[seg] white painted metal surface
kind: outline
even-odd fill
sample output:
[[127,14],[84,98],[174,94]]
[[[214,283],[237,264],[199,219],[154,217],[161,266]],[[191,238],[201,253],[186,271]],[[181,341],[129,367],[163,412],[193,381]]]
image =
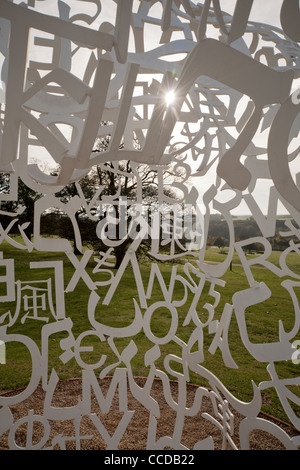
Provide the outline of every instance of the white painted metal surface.
[[[0,194],[0,201],[16,201],[18,176],[31,189],[44,195],[35,202],[32,241],[26,236],[25,226],[19,225],[20,237],[18,242],[0,225],[0,244],[5,240],[29,256],[32,250],[58,253],[56,261],[30,263],[30,269],[48,268],[54,275],[53,285],[31,286],[31,296],[24,293],[29,280],[15,279],[15,262],[1,250],[0,263],[6,274],[0,278],[7,288],[0,301],[16,306],[14,310],[0,313],[0,343],[3,361],[6,344],[15,341],[25,345],[31,357],[32,376],[27,388],[21,394],[0,397],[0,429],[9,432],[10,447],[16,448],[14,434],[20,422],[15,423],[8,406],[21,402],[33,393],[40,381],[46,394],[44,415],[26,417],[43,424],[45,437],[33,448],[40,448],[48,441],[49,420],[78,420],[91,413],[88,397],[94,387],[103,411],[109,412],[109,404],[97,389],[95,369],[101,368],[100,378],[113,371],[112,394],[116,383],[121,387],[126,378],[132,395],[150,412],[148,446],[159,450],[166,445],[175,449],[185,449],[181,439],[184,417],[201,412],[201,397],[206,396],[220,407],[210,419],[222,429],[225,444],[236,447],[231,438],[231,419],[227,410],[228,403],[244,417],[240,429],[240,448],[247,448],[251,429],[265,429],[279,439],[288,448],[296,448],[300,437],[290,438],[275,424],[259,418],[262,390],[275,387],[288,419],[299,429],[299,419],[289,402],[299,405],[299,398],[287,389],[287,385],[300,385],[299,377],[278,378],[276,362],[297,360],[295,341],[300,321],[299,301],[295,289],[299,287],[299,275],[288,267],[288,253],[300,250],[295,243],[281,253],[279,267],[268,261],[279,202],[296,223],[300,224],[299,163],[299,134],[300,18],[298,1],[284,0],[281,11],[282,29],[249,20],[253,0],[237,0],[233,16],[221,11],[219,0],[195,4],[190,0],[93,0],[82,2],[28,0],[28,4],[0,0],[0,170],[10,174],[10,190]],[[71,219],[78,244],[84,245],[74,213],[83,205],[89,218],[92,208],[121,202],[115,195],[103,195],[103,187],[96,188],[93,200],[88,203],[80,189],[80,180],[94,167],[109,161],[117,163],[129,159],[138,177],[138,164],[150,165],[158,171],[158,205],[179,204],[164,194],[162,171],[171,166],[179,172],[173,183],[181,203],[193,209],[199,222],[188,250],[174,233],[164,240],[170,251],[160,252],[159,213],[152,214],[152,225],[139,218],[142,229],[134,235],[121,265],[112,275],[110,262],[120,241],[109,237],[99,222],[96,232],[105,242],[108,251],[95,255],[88,249],[80,260],[74,254],[69,240],[41,237],[40,216],[52,207],[61,207]],[[210,355],[221,349],[223,362],[219,367],[238,368],[230,350],[229,325],[235,315],[242,343],[252,357],[265,365],[270,377],[268,382],[254,384],[250,402],[242,402],[231,393],[215,374],[206,368],[202,341],[206,328],[211,334]],[[277,342],[252,343],[247,330],[246,309],[268,299],[271,293],[267,285],[256,281],[252,267],[255,261],[283,280],[282,284],[290,294],[293,306],[294,327],[287,332],[281,322]],[[68,336],[61,344],[61,360],[65,365],[73,358],[82,369],[83,397],[76,406],[59,410],[51,405],[51,398],[59,379],[55,370],[48,371],[48,343],[52,334],[64,331]],[[138,295],[131,302],[135,320],[127,327],[113,327],[101,323],[101,305],[109,305],[118,293],[124,270],[131,262]],[[209,216],[212,211],[220,213],[228,223],[229,245],[227,257],[220,264],[208,264],[205,260]],[[72,320],[66,313],[67,294],[75,291],[80,278],[90,292],[86,313],[92,328],[78,337],[74,337]],[[156,420],[160,414],[158,403],[150,396],[151,384],[155,377],[163,379],[165,398],[177,415],[173,435],[156,440]],[[237,291],[218,318],[219,288],[227,289],[223,279],[236,250],[249,283],[248,288]],[[104,356],[95,365],[88,365],[81,358],[81,339],[93,334],[110,347],[117,363],[109,367]],[[248,210],[260,227],[262,236],[241,241],[235,239],[233,213],[240,205]],[[144,389],[136,385],[131,362],[138,348],[133,338],[142,331],[152,345],[143,357],[149,373]],[[11,333],[13,325],[20,319],[22,301],[27,302],[27,312],[21,322],[42,321],[41,348],[26,335]],[[151,239],[150,250],[153,262],[147,287],[143,284],[136,252],[146,234]],[[111,440],[95,421],[109,448],[116,448],[135,410],[127,410],[126,387],[119,403],[124,421]],[[210,388],[199,387],[192,409],[186,406],[185,389],[191,372],[208,380]],[[186,260],[188,255],[193,255],[184,267],[184,275],[179,275],[175,262],[169,286],[164,285],[159,266],[161,260]],[[158,337],[151,329],[151,318],[162,308],[170,314],[170,329]],[[183,324],[193,330],[187,342],[178,337],[178,311],[188,297],[193,299]],[[198,316],[197,307],[204,285],[209,285],[212,301],[204,306],[208,312],[205,323]],[[166,355],[163,371],[155,363],[161,355],[160,346],[170,342],[177,343],[180,355]],[[55,194],[70,182],[76,182],[78,194],[64,204]],[[265,252],[253,261],[245,256],[243,248],[254,242],[262,243]],[[265,214],[254,190],[262,182],[269,187],[267,210]],[[59,253],[66,253],[74,267],[74,277],[65,285],[62,259]],[[170,395],[167,371],[175,375],[179,385],[178,402]],[[38,297],[51,306],[49,317],[29,302]],[[151,296],[155,278],[160,282],[164,300],[153,302]],[[93,152],[96,140],[110,133],[111,139],[104,151]],[[123,351],[118,351],[113,341],[124,337],[132,339]],[[195,443],[195,449],[214,448],[213,438]],[[181,300],[175,300],[175,282],[181,284],[186,294]],[[136,207],[143,202],[141,183],[137,177]],[[299,238],[299,229],[289,222],[287,233]],[[86,273],[87,262],[94,260],[94,274]],[[106,281],[97,281],[96,273],[110,274]],[[182,373],[173,371],[171,361],[181,364]],[[60,168],[54,177],[49,170],[51,165]],[[13,223],[19,219],[16,212],[10,215]],[[297,144],[292,152],[289,147],[295,140]],[[63,437],[56,441],[64,446]]]

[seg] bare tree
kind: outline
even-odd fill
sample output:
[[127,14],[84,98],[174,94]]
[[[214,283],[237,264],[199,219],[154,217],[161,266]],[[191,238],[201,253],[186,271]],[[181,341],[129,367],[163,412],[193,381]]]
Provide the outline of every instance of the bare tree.
[[[89,204],[98,190],[102,202],[105,197],[109,200],[114,201],[115,218],[118,220],[120,216],[118,200],[119,202],[121,198],[126,199],[129,208],[140,196],[145,207],[158,202],[158,186],[157,167],[145,164],[137,164],[129,160],[124,161],[110,161],[96,165],[91,170],[78,184],[73,183],[68,185],[59,193],[55,195],[65,202],[78,194],[78,185],[86,203]],[[116,260],[115,268],[119,267],[125,255],[127,249],[131,241],[130,237],[122,237],[120,233],[120,225],[116,225],[115,239],[117,243],[114,249]],[[174,173],[171,168],[163,168],[164,194],[171,199],[176,200],[176,192],[171,188],[170,184],[174,177]],[[109,134],[97,139],[93,152],[101,153],[107,149],[110,142],[111,136]],[[88,226],[88,221],[86,215],[86,208],[84,205],[76,212],[76,219],[78,224],[85,222]],[[78,255],[79,251],[74,238],[74,253]],[[91,231],[85,231],[86,237],[91,238]],[[129,211],[126,220],[129,225],[131,216]],[[136,139],[133,144],[137,149],[139,145]],[[98,220],[104,219],[107,215],[103,213]],[[94,238],[92,244],[97,244]]]
[[[10,213],[19,212],[18,219],[20,223],[25,222],[29,222],[27,226],[24,231],[30,241],[33,233],[34,213],[34,208],[35,202],[43,195],[37,192],[36,192],[25,185],[21,178],[18,178],[18,183],[17,200],[9,201],[1,201],[1,210],[5,212]],[[7,173],[0,173],[0,193],[4,193],[9,191],[10,185],[10,175]],[[1,217],[1,222],[5,224],[9,220],[12,218],[6,217],[3,214]],[[23,206],[24,210],[20,210]]]

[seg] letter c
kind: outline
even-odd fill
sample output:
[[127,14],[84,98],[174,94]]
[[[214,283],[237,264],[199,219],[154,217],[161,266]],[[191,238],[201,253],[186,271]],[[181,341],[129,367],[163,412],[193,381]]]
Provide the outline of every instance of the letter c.
[[292,94],[291,99],[294,105],[296,105],[300,104],[300,89],[297,90]]
[[283,198],[297,210],[300,211],[300,191],[294,182],[290,172],[288,161],[288,155],[287,151],[289,144],[289,137],[292,126],[300,111],[300,102],[296,105],[293,103],[292,94],[281,106],[272,124],[269,135],[268,148],[268,163],[271,176],[277,190]]

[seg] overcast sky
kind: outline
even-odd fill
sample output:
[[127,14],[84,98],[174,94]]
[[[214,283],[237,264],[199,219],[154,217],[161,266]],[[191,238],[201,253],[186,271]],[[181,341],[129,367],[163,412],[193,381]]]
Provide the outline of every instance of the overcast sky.
[[[280,11],[283,0],[254,0],[250,16],[250,20],[274,25],[280,27]],[[236,0],[220,0],[221,8],[231,14],[233,13]]]
[[[284,0],[254,0],[250,16],[250,20],[257,22],[266,23],[280,28],[280,11],[283,1]],[[102,0],[102,5],[101,20],[113,22],[115,17],[116,5],[113,1]],[[45,1],[37,1],[35,7],[47,14],[52,14],[56,15],[57,11],[52,9],[57,2]],[[232,15],[236,4],[236,0],[220,0],[220,5],[222,10]],[[259,198],[260,207],[263,207],[265,213],[267,208],[268,196],[264,189],[258,196]],[[86,2],[85,6],[88,9],[96,6],[91,2]],[[246,207],[241,207],[234,212],[244,213]],[[69,5],[74,6],[71,0],[65,0]],[[20,3],[21,0],[16,0],[16,3]],[[84,2],[80,2],[81,5],[84,5]],[[102,18],[105,13],[106,18]],[[196,5],[197,1],[193,0]]]
[[[280,26],[280,11],[283,0],[254,0],[250,18],[253,21],[257,21],[272,24],[276,26]],[[57,9],[56,2],[48,1],[37,1],[35,7],[36,8],[49,14],[56,14]],[[236,0],[220,0],[221,9],[231,14],[233,13],[236,2]],[[108,12],[107,8],[112,6],[112,10],[115,11],[115,5],[112,1],[102,0],[102,11]],[[85,8],[94,10],[95,5],[92,3],[86,2]],[[22,0],[15,0],[15,3],[22,3]],[[66,3],[72,5],[72,1],[66,0]],[[198,3],[196,0],[191,0],[196,4]],[[81,5],[85,4],[82,0]],[[199,3],[203,3],[203,1],[199,2]]]

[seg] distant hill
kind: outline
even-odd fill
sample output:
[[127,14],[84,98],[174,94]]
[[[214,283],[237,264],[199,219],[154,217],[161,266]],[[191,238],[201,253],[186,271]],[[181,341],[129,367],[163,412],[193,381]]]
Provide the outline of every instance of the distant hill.
[[[220,237],[222,240],[223,246],[228,246],[229,242],[229,231],[227,223],[223,217],[219,214],[212,214],[210,217],[210,221],[208,233],[208,238],[207,245],[213,245],[217,244],[219,246],[221,242]],[[263,235],[257,223],[253,217],[245,215],[246,216],[233,216],[233,221],[235,233],[235,239],[236,241],[248,239],[254,237],[262,236]],[[291,215],[278,215],[276,222],[275,232],[273,236],[268,238],[274,250],[279,250],[281,251],[288,247],[290,240],[299,241],[296,237],[288,236],[282,236],[282,233],[286,232],[290,232],[290,230],[285,223],[287,219],[292,219]],[[292,222],[296,228],[299,228],[293,219]]]

